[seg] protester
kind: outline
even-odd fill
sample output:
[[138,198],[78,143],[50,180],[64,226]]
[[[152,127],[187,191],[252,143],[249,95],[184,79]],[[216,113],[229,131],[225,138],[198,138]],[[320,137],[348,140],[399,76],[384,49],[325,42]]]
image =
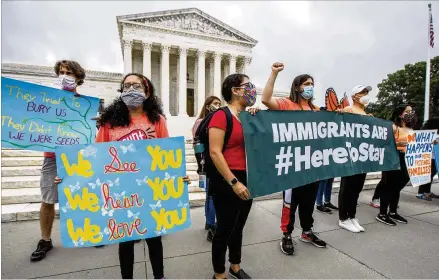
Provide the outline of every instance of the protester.
[[[334,179],[335,178],[330,178],[332,179],[323,180],[319,182],[319,186],[316,199],[316,210],[323,213],[331,214],[333,209],[334,210],[338,210],[338,208],[331,203],[332,187]],[[323,195],[324,197],[324,204],[323,201]]]
[[221,279],[226,279],[225,258],[227,247],[229,251],[229,260],[230,264],[229,275],[234,278],[241,279],[250,279],[249,275],[240,267],[242,246],[243,230],[252,206],[252,200],[246,185],[247,181],[246,160],[243,131],[238,115],[248,107],[254,105],[256,100],[256,89],[245,74],[232,74],[225,79],[222,85],[222,96],[229,106],[224,110],[229,110],[232,115],[232,132],[225,148],[223,147],[227,125],[226,111],[218,110],[209,122],[209,146],[210,156],[218,172],[216,176],[212,176],[209,182],[217,217],[217,229],[212,242],[212,260],[214,272],[214,278]]
[[[313,231],[313,215],[314,205],[319,185],[319,182],[314,182],[309,184],[291,189],[283,192],[283,205],[281,223],[281,228],[283,235],[280,245],[281,251],[285,254],[290,255],[294,255],[294,248],[291,234],[294,228],[295,216],[296,209],[299,208],[299,217],[302,230],[302,234],[299,240],[309,243],[321,248],[326,247],[326,243],[318,238]],[[314,80],[311,76],[306,74],[298,76],[293,80],[289,98],[284,98],[276,99],[272,97],[275,81],[279,72],[284,69],[283,63],[274,63],[272,66],[272,72],[263,91],[262,103],[271,110],[296,110],[319,111],[319,108],[312,103],[314,95]]]
[[[195,140],[195,134],[202,120],[209,114],[216,111],[221,105],[221,101],[218,97],[214,96],[209,96],[205,101],[202,109],[192,129],[192,135]],[[206,218],[205,229],[208,230],[207,239],[211,243],[216,229],[215,216],[215,210],[212,197],[206,195],[205,206],[205,216]],[[208,194],[208,179],[206,179],[206,183],[205,188],[206,194]]]
[[[54,182],[57,172],[55,153],[49,152],[45,152],[41,172],[40,184],[42,199],[40,211],[40,220],[41,240],[38,242],[37,249],[31,254],[30,261],[39,261],[45,258],[48,252],[52,250],[53,246],[51,236],[53,224],[55,216],[55,204],[58,203],[58,187]],[[86,76],[85,71],[77,62],[68,60],[56,61],[54,68],[55,73],[58,77],[58,81],[61,89],[71,92],[78,96],[77,87],[83,84]]]
[[[169,137],[165,119],[163,113],[161,103],[155,92],[154,87],[150,80],[141,74],[132,73],[126,75],[122,80],[119,91],[122,95],[114,101],[110,106],[105,109],[100,119],[101,125],[96,138],[96,142],[126,141],[130,139],[143,140]],[[160,236],[146,239],[148,247],[150,261],[155,279],[164,279],[163,252],[163,248]],[[135,241],[119,242],[119,257],[122,279],[133,279],[134,255],[134,245]],[[60,183],[62,179],[57,177],[54,182]],[[185,176],[182,181],[189,182],[189,178]]]
[[[364,232],[364,228],[360,225],[359,221],[356,217],[356,211],[359,195],[363,188],[367,174],[368,173],[363,173],[342,177],[340,187],[338,199],[339,211],[339,226],[342,228],[355,233]],[[353,106],[348,106],[342,109],[341,112],[362,115],[368,115],[365,111],[365,107],[369,102],[369,95],[368,95],[372,88],[368,86],[357,85],[352,89],[351,96],[353,102]]]
[[[420,186],[418,190],[418,193],[416,197],[424,200],[431,201],[433,197],[434,198],[439,198],[439,196],[431,192],[431,187],[433,179],[433,178],[437,173],[436,163],[436,158],[437,154],[436,156],[433,150],[431,164],[431,182]],[[439,117],[435,117],[426,121],[426,122],[421,129],[424,130],[431,130],[436,129],[439,134]]]
[[399,170],[382,171],[382,177],[383,185],[380,194],[380,212],[376,218],[379,221],[387,225],[395,226],[397,222],[406,224],[408,221],[397,213],[397,209],[400,196],[400,192],[410,180],[405,161],[405,154],[409,134],[413,133],[413,128],[416,123],[416,116],[415,112],[410,105],[404,104],[396,107],[392,113],[393,131],[398,152],[399,152],[400,166]]

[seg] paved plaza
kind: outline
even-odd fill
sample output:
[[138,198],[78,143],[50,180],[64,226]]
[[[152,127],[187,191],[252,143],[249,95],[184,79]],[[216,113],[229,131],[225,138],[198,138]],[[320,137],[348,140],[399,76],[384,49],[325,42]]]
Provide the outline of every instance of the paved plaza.
[[[297,243],[295,256],[286,256],[279,251],[281,200],[275,199],[255,202],[245,229],[242,267],[254,278],[420,278],[439,278],[439,200],[428,202],[415,198],[416,189],[408,186],[402,191],[399,213],[408,218],[408,224],[391,227],[381,224],[374,219],[378,211],[367,205],[374,191],[362,192],[357,216],[367,232],[358,234],[348,232],[338,227],[338,214],[331,215],[315,212],[315,231],[329,244],[325,250],[298,241],[300,229],[296,229],[293,234]],[[84,248],[72,249],[62,248],[60,242],[59,221],[55,220],[53,235],[55,249],[48,254],[47,258],[37,263],[31,263],[29,259],[30,253],[34,250],[40,235],[39,222],[35,221],[2,224],[2,278],[61,278],[104,279],[120,277],[118,262],[117,245],[108,246],[101,248]],[[211,262],[211,244],[205,240],[206,234],[204,227],[204,213],[202,208],[196,208],[191,211],[193,225],[190,229],[164,237],[165,272],[166,278],[211,278],[213,273]],[[135,278],[152,278],[146,244],[142,242],[135,245]],[[439,193],[439,183],[433,186],[434,193]],[[334,194],[332,199],[336,202],[338,194]]]

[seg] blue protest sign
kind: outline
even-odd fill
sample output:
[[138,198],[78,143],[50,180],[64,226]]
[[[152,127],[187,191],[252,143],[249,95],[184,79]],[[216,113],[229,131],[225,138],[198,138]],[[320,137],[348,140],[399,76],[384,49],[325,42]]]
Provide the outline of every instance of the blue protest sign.
[[71,145],[93,143],[95,138],[96,124],[91,118],[97,115],[99,103],[99,99],[87,96],[75,96],[73,93],[57,89],[21,81],[3,77],[1,78],[2,84],[1,92],[2,100],[2,147],[6,147],[48,152],[55,152],[55,146],[67,146]]
[[59,194],[61,238],[64,247],[84,247],[116,243],[132,240],[149,238],[175,232],[191,226],[188,190],[187,183],[183,183],[183,178],[186,174],[185,151],[184,137],[116,142],[99,143],[88,145],[56,147],[57,173],[63,180],[58,187]]

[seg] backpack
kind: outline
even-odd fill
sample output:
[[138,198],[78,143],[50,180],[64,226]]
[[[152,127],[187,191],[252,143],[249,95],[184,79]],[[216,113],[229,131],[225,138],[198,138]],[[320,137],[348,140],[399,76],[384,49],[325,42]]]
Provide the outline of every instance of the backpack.
[[197,162],[198,166],[197,173],[205,173],[208,178],[213,176],[219,174],[210,156],[209,147],[209,138],[208,131],[210,122],[213,116],[220,110],[224,112],[226,116],[226,123],[227,121],[223,148],[223,152],[227,145],[231,135],[233,127],[232,114],[228,107],[221,107],[216,111],[209,114],[202,120],[196,131],[194,139],[194,145],[195,155]]

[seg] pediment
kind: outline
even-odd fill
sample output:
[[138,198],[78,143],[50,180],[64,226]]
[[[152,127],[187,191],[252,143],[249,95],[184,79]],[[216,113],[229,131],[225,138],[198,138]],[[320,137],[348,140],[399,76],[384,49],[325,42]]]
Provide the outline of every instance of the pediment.
[[151,26],[163,27],[164,28],[206,35],[221,37],[226,39],[230,39],[247,42],[248,43],[257,44],[256,40],[250,37],[220,21],[194,8],[192,9],[176,10],[170,11],[132,15],[116,17],[120,20],[139,23]]

